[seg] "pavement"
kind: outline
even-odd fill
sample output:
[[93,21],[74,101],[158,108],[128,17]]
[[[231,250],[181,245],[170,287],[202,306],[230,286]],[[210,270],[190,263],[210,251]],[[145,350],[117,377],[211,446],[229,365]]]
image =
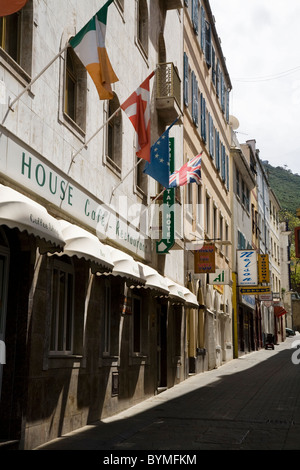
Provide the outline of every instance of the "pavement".
[[[197,455],[198,451],[207,450],[300,450],[300,351],[292,347],[292,343],[300,340],[299,334],[275,346],[275,350],[263,349],[245,355],[229,362],[216,369],[191,376],[183,382],[118,414],[82,428],[39,447],[33,450],[91,450],[102,451],[103,462],[108,464],[125,463],[114,459],[121,459],[120,455],[133,455],[139,451],[145,451],[166,456],[168,452],[184,455]],[[197,463],[195,462],[182,462],[177,463]],[[176,463],[166,461],[161,463]]]

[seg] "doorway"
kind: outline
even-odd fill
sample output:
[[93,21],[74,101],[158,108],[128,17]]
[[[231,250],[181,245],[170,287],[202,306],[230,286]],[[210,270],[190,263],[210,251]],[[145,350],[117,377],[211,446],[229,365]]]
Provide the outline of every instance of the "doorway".
[[167,305],[158,305],[157,314],[157,385],[158,389],[167,387]]
[[5,367],[5,358],[6,354],[5,339],[6,317],[7,305],[7,297],[8,275],[8,265],[9,261],[8,248],[0,246],[0,403],[1,401],[2,380],[3,374],[3,367]]

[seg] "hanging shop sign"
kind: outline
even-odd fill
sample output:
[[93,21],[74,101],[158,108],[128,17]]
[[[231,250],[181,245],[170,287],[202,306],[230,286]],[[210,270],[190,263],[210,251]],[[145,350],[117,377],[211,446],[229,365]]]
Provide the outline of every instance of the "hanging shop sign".
[[242,304],[243,304],[249,307],[254,310],[255,308],[256,303],[255,302],[255,297],[251,295],[243,295],[241,296],[242,300]]
[[269,294],[263,294],[259,295],[259,300],[265,302],[272,302],[273,298],[273,294],[271,293]]
[[194,254],[194,271],[196,274],[203,273],[215,273],[215,247],[214,243],[209,245],[204,245],[200,250],[196,250]]
[[257,252],[254,250],[237,250],[237,262],[238,284],[240,286],[257,286],[258,282],[257,265]]
[[264,294],[262,293],[267,294],[271,293],[271,289],[270,286],[254,286],[252,287],[241,287],[240,289],[240,293],[242,294],[255,295]]
[[269,268],[269,258],[268,254],[258,254],[258,282],[261,283],[269,283],[270,281]]
[[[165,254],[169,253],[169,250],[174,246],[175,242],[175,188],[169,188],[164,191],[163,196],[162,224],[162,239],[156,243],[156,252],[159,254]],[[174,138],[169,137],[169,153],[170,169],[170,173],[173,173],[174,169]]]
[[230,281],[230,271],[227,269],[215,269],[215,272],[213,273],[209,273],[209,284],[214,285],[229,285]]

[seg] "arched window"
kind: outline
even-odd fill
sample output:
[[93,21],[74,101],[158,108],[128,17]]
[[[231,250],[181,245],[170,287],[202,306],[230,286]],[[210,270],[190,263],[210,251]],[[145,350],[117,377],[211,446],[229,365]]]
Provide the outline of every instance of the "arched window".
[[146,56],[148,56],[148,12],[147,1],[145,0],[138,0],[137,21],[137,38],[139,46],[141,47]]
[[83,130],[85,130],[86,122],[86,101],[87,79],[87,73],[85,68],[74,52],[72,48],[68,48],[66,53],[65,70],[65,82],[64,105],[64,115]]
[[[108,123],[107,128],[107,140],[106,153],[107,161],[113,168],[113,169],[119,173],[121,172],[122,162],[122,115],[120,109],[120,104],[117,96],[114,93],[114,97],[108,101],[108,118],[112,117]],[[116,113],[117,109],[119,111]]]

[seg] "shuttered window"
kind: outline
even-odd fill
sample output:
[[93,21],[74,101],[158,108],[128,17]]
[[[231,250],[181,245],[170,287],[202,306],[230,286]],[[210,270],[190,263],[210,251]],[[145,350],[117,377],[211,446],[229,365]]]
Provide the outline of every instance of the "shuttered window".
[[184,105],[187,106],[188,106],[189,102],[189,66],[188,57],[186,53],[184,51]]

